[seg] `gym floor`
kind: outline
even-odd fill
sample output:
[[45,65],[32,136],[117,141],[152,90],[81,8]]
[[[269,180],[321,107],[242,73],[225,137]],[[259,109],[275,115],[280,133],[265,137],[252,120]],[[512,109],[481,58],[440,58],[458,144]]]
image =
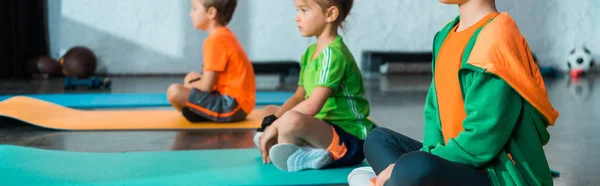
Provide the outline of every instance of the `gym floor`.
[[[557,124],[550,128],[551,139],[545,150],[552,169],[561,172],[561,176],[554,179],[556,185],[598,185],[600,181],[596,171],[600,165],[600,150],[594,149],[600,141],[600,113],[600,94],[593,87],[600,87],[600,77],[589,76],[574,84],[566,78],[545,79],[551,101],[560,114]],[[250,148],[254,146],[252,140],[254,130],[205,130],[183,131],[107,131],[79,132],[48,130],[37,127],[0,120],[0,144],[8,144],[40,148],[73,151],[102,152],[151,151],[205,149],[236,148]],[[371,116],[381,127],[387,127],[419,140],[423,138],[422,115],[426,92],[430,82],[430,75],[416,75],[412,76],[391,76],[383,77],[378,80],[365,80],[366,95],[371,103]],[[184,77],[131,77],[113,78],[113,87],[109,90],[87,90],[83,88],[76,92],[149,93],[163,92],[172,83],[180,82]],[[47,93],[62,93],[62,78],[52,78],[47,80],[0,80],[0,94]],[[293,91],[295,84],[293,80],[278,85],[278,77],[259,76],[257,80],[257,87],[260,91],[279,90]],[[167,107],[143,109],[172,109]]]

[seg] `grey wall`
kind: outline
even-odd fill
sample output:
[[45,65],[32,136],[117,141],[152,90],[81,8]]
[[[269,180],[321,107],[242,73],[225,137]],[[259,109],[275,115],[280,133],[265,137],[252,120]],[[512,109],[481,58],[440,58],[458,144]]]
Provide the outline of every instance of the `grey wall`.
[[586,45],[592,52],[596,61],[600,60],[600,1],[596,0],[525,0],[497,0],[499,9],[510,12],[520,28],[520,29],[530,44],[533,51],[544,65],[552,65],[566,70],[566,59],[569,51],[575,47]]
[[[190,0],[51,0],[49,4],[49,18],[51,51],[53,56],[57,58],[61,51],[76,45],[84,45],[94,50],[100,59],[99,71],[115,74],[128,73],[182,73],[192,70],[200,70],[202,62],[202,43],[207,34],[192,28],[189,17]],[[435,0],[356,0],[352,14],[348,19],[347,28],[343,35],[345,40],[357,59],[361,58],[360,53],[364,50],[430,51],[433,34],[458,13],[457,7],[442,4]],[[571,48],[584,44],[594,52],[596,58],[600,60],[600,15],[600,0],[574,0],[570,1],[558,0],[496,0],[500,10],[510,12],[543,65],[553,65],[564,66],[566,55]],[[308,45],[315,42],[315,38],[304,38],[299,35],[294,21],[295,9],[292,0],[240,0],[238,7],[230,27],[237,35],[252,61],[281,60],[298,60]]]

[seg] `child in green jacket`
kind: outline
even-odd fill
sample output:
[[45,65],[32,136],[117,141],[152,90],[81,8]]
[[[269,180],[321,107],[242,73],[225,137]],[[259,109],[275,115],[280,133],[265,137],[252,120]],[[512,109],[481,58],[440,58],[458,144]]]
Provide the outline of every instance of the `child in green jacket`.
[[377,128],[368,134],[364,148],[366,157],[377,177],[371,180],[376,185],[553,185],[551,174],[542,146],[549,142],[549,134],[545,127],[555,124],[558,114],[549,101],[544,83],[527,44],[514,21],[507,13],[500,13],[496,9],[494,0],[439,0],[444,3],[459,5],[460,15],[435,35],[433,47],[432,81],[426,100],[424,115],[424,138],[423,143],[385,128]]

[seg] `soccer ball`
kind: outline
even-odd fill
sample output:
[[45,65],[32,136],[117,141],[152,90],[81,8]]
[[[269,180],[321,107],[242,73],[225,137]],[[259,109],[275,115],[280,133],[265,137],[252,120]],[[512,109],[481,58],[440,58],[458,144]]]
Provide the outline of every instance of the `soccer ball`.
[[593,67],[594,63],[591,53],[586,47],[579,47],[572,50],[571,51],[568,57],[567,62],[567,66],[570,74],[572,78],[577,78],[584,75]]

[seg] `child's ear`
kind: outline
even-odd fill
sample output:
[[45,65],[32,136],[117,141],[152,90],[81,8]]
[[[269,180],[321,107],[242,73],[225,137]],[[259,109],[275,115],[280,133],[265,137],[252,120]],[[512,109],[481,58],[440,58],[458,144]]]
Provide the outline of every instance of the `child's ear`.
[[208,8],[207,13],[209,19],[215,19],[217,15],[218,12],[216,8],[211,6],[211,7]]
[[327,9],[326,14],[326,22],[331,23],[335,22],[339,16],[339,9],[335,6],[331,6],[331,7]]

